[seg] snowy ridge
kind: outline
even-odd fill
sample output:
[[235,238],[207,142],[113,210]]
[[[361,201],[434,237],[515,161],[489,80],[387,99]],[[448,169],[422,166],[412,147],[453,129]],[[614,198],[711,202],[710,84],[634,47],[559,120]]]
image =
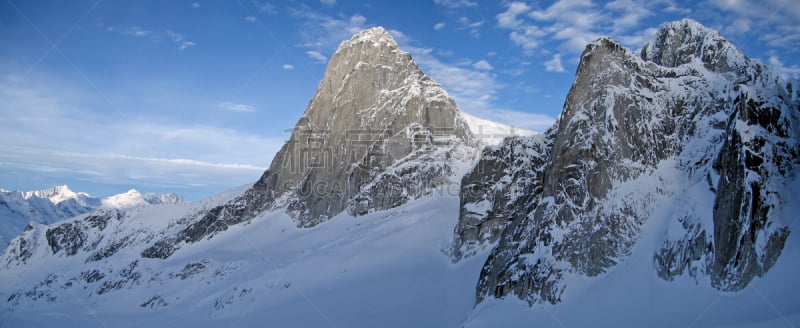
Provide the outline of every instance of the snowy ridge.
[[489,145],[496,145],[503,141],[503,138],[517,136],[529,136],[537,134],[537,132],[513,126],[495,122],[485,119],[463,112],[460,113],[469,127],[473,135],[484,144]]
[[22,232],[29,223],[50,224],[103,208],[110,208],[124,210],[142,206],[161,204],[175,204],[187,202],[181,196],[174,194],[158,194],[150,193],[143,196],[134,190],[121,194],[102,199],[93,197],[87,193],[71,191],[67,185],[63,185],[44,190],[23,192],[15,191],[6,191],[0,192],[0,247],[5,247],[11,240]]

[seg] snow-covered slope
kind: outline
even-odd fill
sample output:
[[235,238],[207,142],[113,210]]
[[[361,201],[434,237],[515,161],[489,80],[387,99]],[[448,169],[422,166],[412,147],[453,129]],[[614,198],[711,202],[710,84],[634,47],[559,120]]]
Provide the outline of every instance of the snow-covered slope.
[[178,203],[186,202],[181,196],[174,194],[158,194],[150,193],[143,196],[134,190],[121,194],[102,199],[93,197],[87,193],[71,191],[67,185],[63,185],[44,190],[23,192],[17,191],[0,191],[0,247],[5,247],[15,237],[20,234],[29,223],[49,224],[94,211],[102,207],[124,209],[155,204]]
[[465,120],[474,136],[485,145],[495,145],[500,143],[505,137],[520,136],[529,136],[537,134],[537,132],[500,123],[495,122],[485,119],[463,112],[461,112],[461,115]]

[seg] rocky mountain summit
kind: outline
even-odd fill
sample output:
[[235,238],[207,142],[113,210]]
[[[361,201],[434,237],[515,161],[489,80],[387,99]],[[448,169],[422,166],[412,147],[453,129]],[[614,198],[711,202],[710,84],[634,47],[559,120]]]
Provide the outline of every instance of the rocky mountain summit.
[[460,221],[455,230],[454,255],[456,260],[489,245],[495,245],[481,271],[477,289],[478,300],[512,294],[531,303],[559,303],[569,277],[601,275],[628,257],[645,229],[665,229],[653,258],[653,269],[666,281],[685,274],[710,277],[713,287],[725,291],[741,290],[753,279],[766,273],[778,258],[789,233],[788,225],[796,214],[783,212],[787,184],[795,177],[800,157],[797,140],[800,124],[797,86],[745,55],[717,33],[689,19],[662,25],[655,39],[637,55],[605,37],[586,46],[560,120],[541,137],[512,138],[499,145],[485,149],[476,167],[462,180]]
[[356,216],[397,207],[409,201],[429,194],[438,187],[457,179],[474,156],[478,143],[453,101],[439,84],[423,73],[409,54],[401,50],[390,34],[384,28],[376,27],[361,32],[341,44],[332,57],[317,91],[286,143],[276,155],[267,171],[245,194],[196,218],[180,232],[157,242],[142,253],[143,257],[166,258],[184,243],[193,243],[225,230],[230,226],[248,221],[269,210],[284,208],[300,227],[312,227],[344,211]]

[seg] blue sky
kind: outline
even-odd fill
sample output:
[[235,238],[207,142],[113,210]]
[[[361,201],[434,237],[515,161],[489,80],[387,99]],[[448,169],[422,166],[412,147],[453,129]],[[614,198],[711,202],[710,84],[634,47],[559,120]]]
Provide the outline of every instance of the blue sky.
[[111,0],[39,1],[9,0],[0,5],[0,188],[15,190],[39,189],[61,184],[102,197],[134,188],[144,192],[177,192],[193,200],[257,180],[303,112],[325,70],[325,64],[340,42],[362,29],[378,25],[386,27],[429,75],[445,86],[462,110],[488,119],[541,131],[548,127],[560,111],[574,76],[578,57],[585,44],[600,36],[609,35],[632,49],[640,49],[662,22],[689,17],[720,31],[748,55],[769,64],[789,76],[797,77],[800,71],[800,4],[796,0],[616,1],[569,0],[534,2],[459,0],[377,1],[310,0],[306,1],[115,1]]

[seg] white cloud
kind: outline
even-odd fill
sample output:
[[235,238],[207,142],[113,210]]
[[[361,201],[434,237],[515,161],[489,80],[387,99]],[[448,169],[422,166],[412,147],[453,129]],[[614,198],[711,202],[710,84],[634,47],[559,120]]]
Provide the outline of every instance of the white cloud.
[[483,25],[484,21],[471,21],[469,18],[461,16],[458,21],[460,26],[457,30],[468,30],[470,34],[474,37],[480,37],[480,29]]
[[300,46],[319,52],[323,51],[326,52],[335,50],[341,41],[348,40],[355,34],[369,27],[364,16],[357,14],[339,19],[335,18],[304,8],[299,10],[295,10],[293,14],[304,21],[303,27],[299,29],[299,31],[304,43]]
[[178,47],[178,49],[182,51],[189,47],[193,46],[196,44],[194,42],[186,40],[184,35],[178,33],[171,30],[166,30],[165,33],[173,43],[175,43]]
[[479,60],[472,65],[475,69],[482,70],[487,70],[485,71],[491,70],[493,69],[492,65],[491,65],[485,60]]
[[152,31],[143,29],[143,28],[137,26],[133,26],[131,27],[126,29],[121,32],[124,35],[128,35],[138,37],[144,37],[149,35],[153,32]]
[[177,43],[183,41],[184,37],[183,35],[175,32],[171,30],[166,30],[165,33],[172,41]]
[[[719,17],[719,21],[723,23],[722,33],[745,35],[753,33],[750,37],[757,38],[771,47],[793,49],[800,48],[800,7],[795,0],[765,0],[761,1],[747,0],[710,0],[711,4],[724,11],[725,15]],[[751,27],[750,30],[744,27]]]
[[471,7],[475,7],[478,5],[477,2],[473,1],[465,0],[434,0],[435,4],[440,6],[453,9],[456,8]]
[[238,112],[255,112],[255,108],[253,106],[249,105],[229,102],[224,102],[220,104],[219,103],[219,108],[229,111]]
[[282,67],[282,69],[287,70],[293,70],[295,68],[294,65],[290,64],[284,64]]
[[562,64],[561,59],[561,54],[556,54],[549,60],[544,62],[545,70],[548,72],[564,72],[565,70]]
[[326,63],[327,61],[327,57],[321,54],[320,52],[311,50],[313,51],[307,51],[306,54],[317,63]]
[[666,13],[675,14],[687,16],[693,11],[691,9],[679,6],[672,0],[661,0],[657,2],[664,6],[662,11]]
[[196,2],[195,2],[191,4],[191,7],[195,9],[199,8],[200,6],[200,4]]
[[534,49],[538,47],[546,33],[538,27],[534,25],[522,27],[521,29],[515,30],[510,33],[510,38],[513,42],[522,47],[525,51],[529,53]]
[[249,22],[256,22],[257,20],[257,18],[253,16],[246,16],[244,19]]
[[[580,53],[588,43],[603,35],[609,35],[619,40],[626,46],[639,47],[656,30],[652,27],[642,27],[648,18],[653,17],[658,8],[662,11],[683,12],[682,8],[677,7],[672,0],[662,0],[647,2],[632,0],[615,0],[599,6],[590,0],[557,0],[546,8],[534,9],[524,2],[512,2],[508,4],[505,11],[496,16],[497,27],[510,30],[509,39],[522,48],[527,55],[537,54],[534,50],[539,49],[542,44],[555,43],[562,53]],[[546,54],[550,51],[541,51],[539,54]]]
[[440,22],[440,23],[435,24],[433,28],[438,31],[443,29],[445,27],[445,23],[444,22]]
[[499,27],[504,28],[515,28],[519,27],[522,23],[522,21],[518,19],[518,16],[527,13],[531,8],[526,3],[520,2],[513,2],[509,4],[508,9],[504,12],[497,15],[496,17]]
[[259,12],[268,14],[272,15],[276,15],[278,13],[276,9],[275,10],[275,6],[270,3],[266,2],[262,2],[257,0],[252,0],[251,2]]
[[768,64],[774,69],[781,74],[787,77],[794,78],[800,78],[800,66],[796,65],[792,65],[787,67],[777,55],[771,55],[768,59]]
[[181,42],[179,46],[179,50],[184,50],[189,47],[195,45],[195,43],[190,41],[183,41],[185,42]]
[[639,25],[642,20],[655,14],[650,9],[646,7],[645,3],[641,1],[631,0],[616,0],[606,4],[604,8],[617,14],[613,21],[612,34],[617,35]]
[[653,27],[642,30],[637,31],[632,34],[618,36],[617,38],[620,43],[629,47],[635,51],[635,52],[639,52],[646,42],[653,40],[653,39],[658,31],[658,28]]
[[337,0],[320,0],[320,2],[324,5],[328,6],[332,6],[335,5],[336,1]]

